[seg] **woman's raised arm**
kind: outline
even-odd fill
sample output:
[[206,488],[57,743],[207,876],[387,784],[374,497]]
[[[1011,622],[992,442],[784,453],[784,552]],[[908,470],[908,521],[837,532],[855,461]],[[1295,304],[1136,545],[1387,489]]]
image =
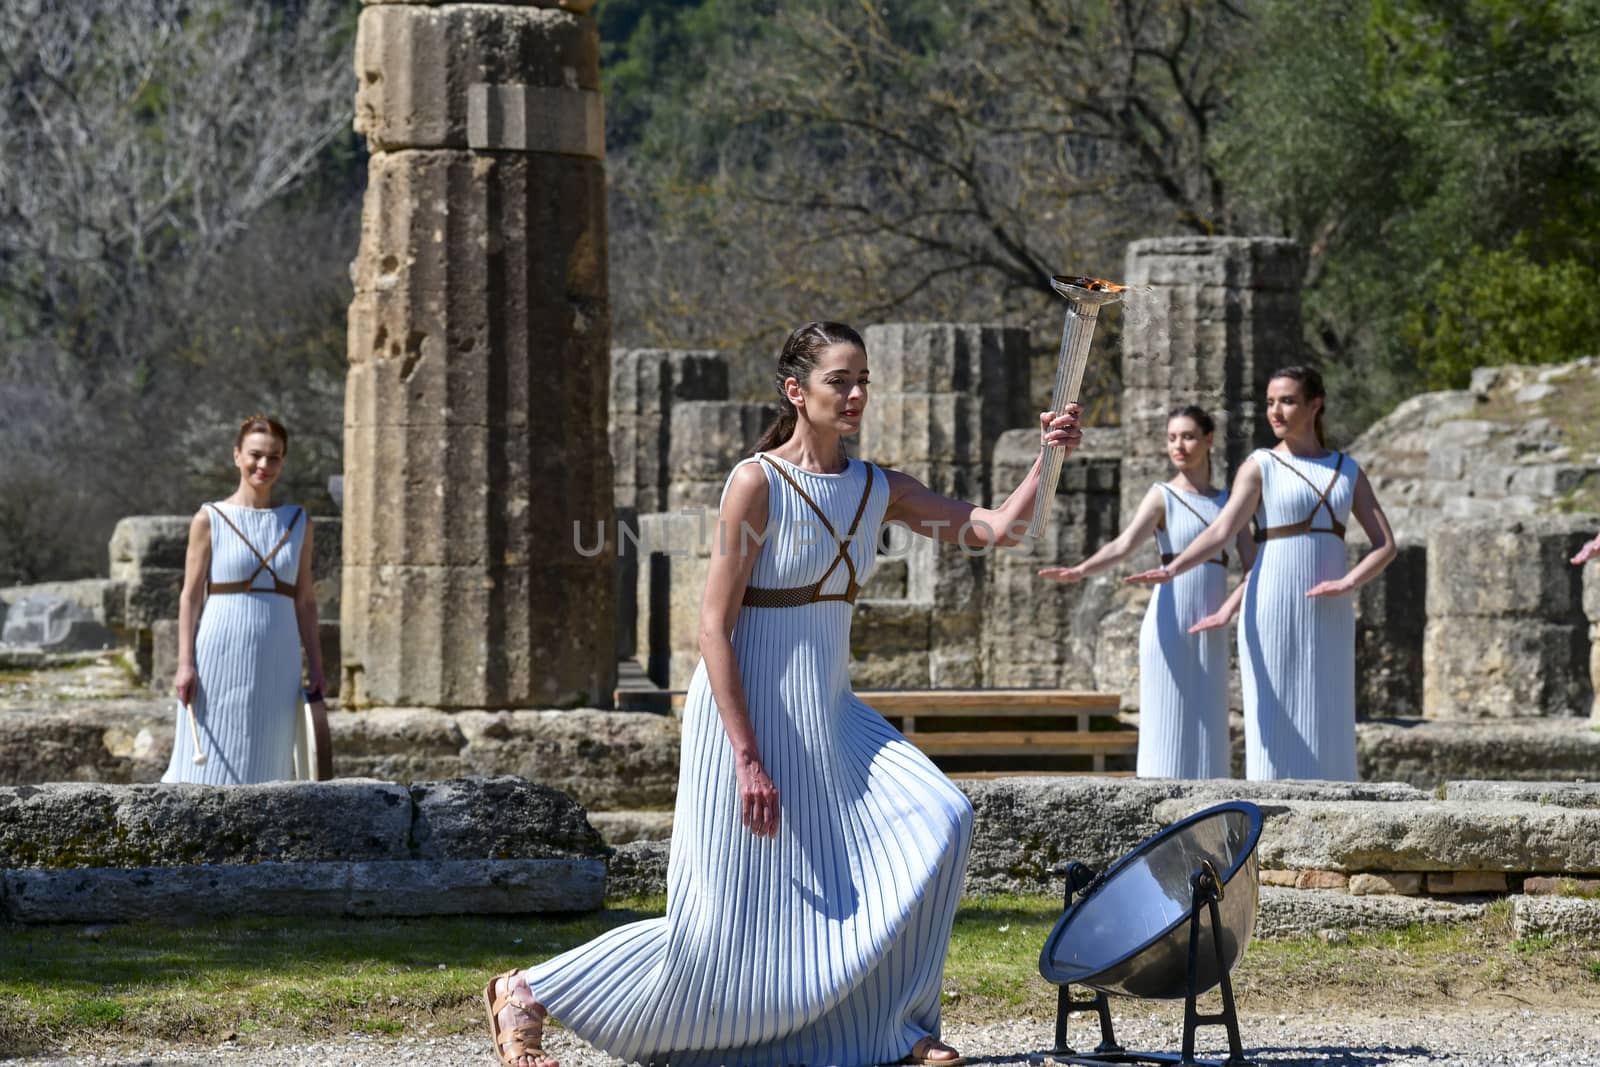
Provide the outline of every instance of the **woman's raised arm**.
[[1262,477],[1259,466],[1254,458],[1247,458],[1241,466],[1230,493],[1229,500],[1217,518],[1170,563],[1163,567],[1130,576],[1124,581],[1142,584],[1161,584],[1214,556],[1248,523],[1260,500]]
[[1066,583],[1075,582],[1105,570],[1123,561],[1142,543],[1153,534],[1165,513],[1165,491],[1158,486],[1151,486],[1141,501],[1130,524],[1117,537],[1075,566],[1042,568],[1038,572],[1039,576],[1054,581]]

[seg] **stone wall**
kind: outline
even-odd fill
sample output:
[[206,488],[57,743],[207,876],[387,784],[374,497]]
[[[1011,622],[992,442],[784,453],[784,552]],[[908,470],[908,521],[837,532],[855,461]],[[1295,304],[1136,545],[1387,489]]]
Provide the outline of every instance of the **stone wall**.
[[1128,246],[1124,281],[1130,288],[1123,307],[1122,422],[1128,437],[1123,473],[1122,513],[1130,515],[1148,485],[1171,474],[1164,450],[1167,412],[1177,405],[1193,403],[1208,409],[1216,420],[1215,482],[1227,486],[1250,449],[1273,442],[1261,407],[1269,374],[1276,368],[1301,361],[1300,289],[1305,260],[1297,244],[1286,239],[1174,237],[1135,241]]
[[93,922],[191,915],[289,914],[400,915],[565,912],[598,908],[604,893],[603,843],[574,801],[558,792],[510,777],[396,784],[360,780],[233,787],[62,785],[0,789],[0,909],[9,920],[25,922]]
[[1423,712],[1430,719],[1509,718],[1527,716],[1589,716],[1594,701],[1595,680],[1591,678],[1590,620],[1585,615],[1582,571],[1567,562],[1592,533],[1600,516],[1571,516],[1437,524],[1429,538]]

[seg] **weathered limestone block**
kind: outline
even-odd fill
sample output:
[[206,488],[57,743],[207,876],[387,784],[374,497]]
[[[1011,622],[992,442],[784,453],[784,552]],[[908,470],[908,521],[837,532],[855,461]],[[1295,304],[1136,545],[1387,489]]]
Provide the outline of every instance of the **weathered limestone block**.
[[[470,773],[462,757],[467,743],[462,721],[471,713],[448,714],[430,709],[394,708],[330,714],[329,724],[334,756],[334,770],[337,777],[362,777],[395,782],[410,782],[454,778]],[[477,770],[477,774],[509,773],[494,769]]]
[[1517,896],[1513,898],[1513,923],[1516,936],[1520,939],[1543,937],[1577,940],[1591,945],[1600,939],[1600,900],[1558,897]]
[[[380,152],[373,156],[351,312],[346,414],[343,610],[344,702],[352,706],[405,705],[470,708],[593,703],[609,699],[614,668],[615,567],[609,453],[605,440],[608,358],[603,172],[595,160],[553,154]],[[581,551],[579,532],[599,528],[604,537],[591,552]],[[497,43],[513,59],[532,37]],[[453,19],[467,4],[445,9]]]
[[404,786],[360,780],[340,780],[326,783],[278,783],[235,787],[65,784],[0,788],[0,868],[159,867],[199,864],[384,860],[408,857],[412,801]]
[[862,425],[859,454],[885,466],[905,471],[942,493],[986,503],[992,490],[988,477],[994,445],[1001,433],[1020,427],[1036,427],[1037,413],[1032,410],[1029,386],[1029,347],[1026,329],[939,322],[872,325],[863,332],[873,373],[871,416]]
[[667,870],[670,850],[668,841],[634,841],[617,846],[608,860],[607,883],[607,897],[618,898],[660,895],[666,892]]
[[[1113,429],[1094,428],[1086,432],[1085,444],[1065,461],[1045,537],[993,553],[984,560],[982,626],[976,630],[985,686],[1055,686],[1084,689],[1096,688],[1096,664],[1102,618],[1120,609],[1115,588],[1103,579],[1068,586],[1045,582],[1036,575],[1041,567],[1079,562],[1118,533],[1118,487],[1121,434]],[[1035,429],[1017,429],[1004,434],[996,444],[991,482],[1005,493],[1024,478],[1039,454],[1039,437]]]
[[547,786],[511,776],[487,778],[467,778],[415,783],[410,790],[414,807],[410,844],[413,859],[440,860],[467,857],[491,859],[595,855],[605,848],[600,836],[571,797]]
[[[1377,577],[1355,593],[1356,633],[1355,639],[1356,705],[1358,718],[1419,717],[1423,712],[1424,636],[1427,619],[1427,554],[1425,546],[1401,544],[1396,559]],[[1366,544],[1353,541],[1348,544],[1351,567],[1370,549]]]
[[1304,937],[1325,930],[1399,930],[1417,925],[1460,924],[1477,922],[1483,915],[1486,905],[1433,900],[1425,897],[1350,894],[1345,892],[1263,887],[1255,932],[1257,937],[1270,938]]
[[1364,780],[1401,781],[1427,790],[1455,779],[1507,779],[1532,782],[1593,778],[1600,763],[1600,731],[1591,730],[1589,720],[1525,719],[1511,720],[1379,722],[1358,723],[1357,732],[1358,771]]
[[[1101,871],[1171,821],[1160,814],[1170,805],[1187,804],[1185,814],[1228,800],[1245,799],[1274,809],[1294,798],[1369,801],[1372,808],[1408,809],[1427,794],[1394,783],[1361,783],[1205,781],[1020,776],[993,780],[964,780],[958,783],[975,807],[976,821],[966,889],[969,894],[996,892],[1059,892],[1060,882],[1050,872],[1057,864],[1077,860]],[[1293,868],[1341,869],[1335,864],[1296,863]],[[1291,865],[1264,861],[1274,868]]]
[[703,509],[715,514],[719,507],[723,488],[734,465],[748,454],[776,412],[768,405],[730,401],[687,401],[675,405],[671,410],[669,443],[665,464],[671,475],[667,498],[667,510]]
[[469,148],[470,94],[473,85],[533,86],[567,90],[571,104],[545,105],[547,109],[568,108],[587,119],[587,101],[583,94],[599,93],[598,36],[590,19],[550,7],[458,3],[434,7],[400,4],[372,5],[361,13],[355,50],[355,66],[359,84],[355,105],[355,128],[375,151],[415,147]]
[[101,782],[106,783],[155,782],[164,771],[170,756],[174,718],[168,701],[97,700],[80,707],[55,706],[0,710],[0,785],[25,785],[48,782]]
[[668,510],[668,490],[677,473],[668,461],[672,440],[671,429],[674,406],[683,401],[726,400],[729,395],[729,365],[725,353],[709,350],[613,349],[611,353],[610,436],[617,506],[648,514]]
[[193,516],[166,515],[162,516],[131,516],[120,519],[114,528],[109,545],[110,566],[109,575],[111,579],[134,583],[139,581],[142,571],[146,568],[182,571],[185,565],[189,527]]
[[902,600],[882,600],[863,597],[858,600],[852,624],[853,655],[849,672],[854,688],[927,688],[931,677],[930,656],[931,606],[924,603]]
[[1551,516],[1512,522],[1454,523],[1435,528],[1428,541],[1427,596],[1430,619],[1447,616],[1532,618],[1554,623],[1580,621],[1585,618],[1582,599],[1583,572],[1567,561],[1592,533],[1596,518],[1588,516]]
[[699,616],[711,554],[717,534],[717,515],[701,511],[682,514],[666,513],[639,516],[638,621],[636,649],[649,678],[664,688],[685,689],[699,660]]
[[588,815],[590,824],[598,831],[607,846],[614,847],[638,841],[665,842],[670,841],[672,831],[673,813],[669,811],[624,811],[602,812],[590,811]]
[[1527,782],[1484,780],[1460,780],[1444,783],[1443,796],[1450,800],[1527,802],[1573,808],[1600,808],[1600,782],[1567,782],[1557,781]]
[[1422,891],[1422,875],[1415,872],[1364,872],[1349,876],[1348,891],[1351,895],[1391,895],[1414,896]]
[[[1515,802],[1422,801],[1400,804],[1350,800],[1315,802],[1286,800],[1262,807],[1266,820],[1258,850],[1263,866],[1295,870],[1480,872],[1600,871],[1600,811],[1562,808]],[[1154,815],[1164,824],[1175,822],[1206,805],[1190,799],[1158,803]]]
[[1424,715],[1434,719],[1507,719],[1533,716],[1562,717],[1588,716],[1594,695],[1588,672],[1588,638],[1584,627],[1568,623],[1550,623],[1528,618],[1496,618],[1476,616],[1446,616],[1429,619],[1424,637]]
[[1600,895],[1600,878],[1574,878],[1567,876],[1536,876],[1523,879],[1521,892],[1528,895],[1549,896],[1580,897],[1594,898]]
[[1176,237],[1135,241],[1128,246],[1123,282],[1132,287],[1123,306],[1123,372],[1122,423],[1128,438],[1122,490],[1122,512],[1130,514],[1149,483],[1169,476],[1164,450],[1166,413],[1177,405],[1195,403],[1207,409],[1217,421],[1215,462],[1219,481],[1228,484],[1251,449],[1271,442],[1262,404],[1269,373],[1281,366],[1297,362],[1301,341],[1299,291],[1305,259],[1296,243],[1284,239]]
[[580,711],[469,712],[456,715],[467,743],[461,757],[469,773],[516,775],[569,794],[586,807],[605,809],[671,808],[675,800],[680,758],[680,723],[671,716],[632,712]]
[[1482,894],[1489,893],[1499,894],[1507,891],[1508,885],[1506,876],[1503,872],[1485,871],[1456,871],[1452,872],[1429,872],[1425,878],[1428,893],[1439,895]]

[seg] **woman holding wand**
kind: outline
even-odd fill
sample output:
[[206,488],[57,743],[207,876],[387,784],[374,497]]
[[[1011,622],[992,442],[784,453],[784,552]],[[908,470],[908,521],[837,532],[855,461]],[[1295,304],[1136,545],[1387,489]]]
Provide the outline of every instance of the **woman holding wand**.
[[[1228,551],[1224,550],[1157,591],[1147,607],[1140,634],[1140,719],[1136,771],[1138,778],[1228,778],[1230,771],[1228,716],[1228,652],[1224,627],[1236,614],[1244,586],[1227,594]],[[1211,459],[1215,425],[1209,413],[1196,405],[1174,408],[1168,415],[1165,446],[1175,472],[1169,481],[1152,485],[1137,508],[1132,522],[1114,539],[1076,566],[1041,568],[1040,577],[1069,584],[1105,570],[1127,559],[1153,532],[1164,564],[1170,561],[1219,517],[1229,493],[1213,489]],[[1234,537],[1242,569],[1249,572],[1256,546],[1242,530]]]
[[[1287,367],[1276,372],[1267,385],[1266,414],[1278,445],[1253,452],[1240,467],[1228,502],[1217,519],[1167,565],[1126,579],[1131,582],[1165,583],[1208,560],[1255,516],[1260,551],[1246,586],[1239,637],[1246,738],[1246,777],[1253,780],[1290,778],[1356,780],[1354,672],[1354,613],[1349,594],[1381,572],[1396,555],[1392,532],[1367,478],[1349,456],[1325,448],[1321,419],[1325,396],[1320,374],[1307,367]],[[1348,574],[1344,544],[1345,524],[1353,513],[1373,547]]]
[[[984,508],[938,495],[907,475],[847,457],[843,440],[859,431],[868,396],[868,358],[860,335],[841,323],[813,322],[791,333],[777,365],[781,416],[725,485],[701,613],[701,660],[686,697],[665,917],[623,926],[538,966],[505,972],[484,990],[493,1042],[506,1067],[551,1067],[540,1045],[546,1015],[612,1057],[680,1066],[861,1065],[904,1061],[947,1067],[964,1061],[938,1038],[942,970],[971,838],[972,806],[931,762],[850,691],[848,637],[856,593],[874,565],[880,526],[895,520],[926,536],[978,546],[1010,545],[1032,514],[1040,463],[999,508]],[[1076,409],[1041,416],[1042,446],[1072,449],[1079,439]]]

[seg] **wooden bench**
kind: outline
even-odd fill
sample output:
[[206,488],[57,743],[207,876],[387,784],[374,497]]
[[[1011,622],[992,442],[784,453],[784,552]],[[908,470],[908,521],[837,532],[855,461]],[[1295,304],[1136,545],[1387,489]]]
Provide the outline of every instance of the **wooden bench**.
[[[895,690],[858,690],[856,696],[880,713],[948,773],[958,777],[990,777],[1008,773],[1131,773],[1137,749],[1137,731],[1116,718],[1121,702],[1117,694],[1051,689],[899,689]],[[665,691],[673,713],[681,712],[685,695],[683,691]]]

